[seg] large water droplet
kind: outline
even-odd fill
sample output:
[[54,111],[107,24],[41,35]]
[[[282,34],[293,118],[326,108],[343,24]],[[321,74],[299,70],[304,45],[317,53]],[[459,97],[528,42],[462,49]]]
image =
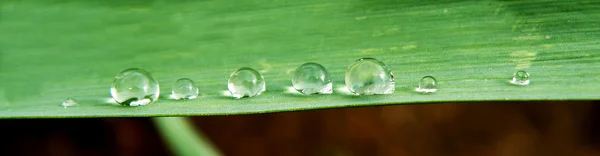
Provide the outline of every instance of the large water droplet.
[[390,68],[382,62],[372,58],[363,58],[356,61],[356,62],[349,66],[349,68],[345,75],[345,82],[348,89],[352,92],[358,95],[388,94],[392,94],[395,89],[394,78]]
[[199,92],[197,87],[196,87],[194,82],[190,79],[186,78],[181,78],[176,81],[172,88],[172,97],[178,100],[185,99],[193,99],[197,97]]
[[330,76],[326,70],[322,65],[315,63],[305,63],[296,69],[293,75],[292,80],[293,87],[298,91],[304,94],[314,94],[318,93],[323,94],[332,94],[332,84]]
[[136,68],[130,68],[119,73],[115,78],[112,84],[111,91],[111,95],[116,102],[122,105],[129,106],[136,106],[145,105],[152,102],[158,100],[159,94],[159,85],[157,81],[152,77],[150,73],[144,70]]
[[67,107],[77,106],[78,104],[79,103],[75,100],[71,98],[66,99],[63,103],[62,101],[62,106],[66,108]]
[[232,73],[229,78],[228,83],[228,88],[231,93],[233,97],[238,98],[247,97],[251,97],[259,95],[265,91],[265,82],[263,76],[257,71],[251,68],[244,67],[237,70]]
[[425,76],[420,80],[418,88],[414,89],[418,92],[425,93],[432,93],[437,91],[436,84],[437,83],[435,78],[431,76]]
[[519,85],[528,85],[530,82],[529,75],[530,77],[529,73],[528,73],[524,71],[518,71],[513,75],[513,79],[510,81],[512,84]]

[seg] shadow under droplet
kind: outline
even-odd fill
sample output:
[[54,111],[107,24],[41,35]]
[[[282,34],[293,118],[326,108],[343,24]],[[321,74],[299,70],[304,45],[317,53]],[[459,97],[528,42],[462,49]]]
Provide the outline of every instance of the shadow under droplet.
[[317,94],[319,93],[311,94],[304,94],[297,92],[294,93],[290,92],[284,92],[283,96],[288,97],[305,98],[310,98],[326,96],[332,96],[332,94]]
[[220,99],[233,100],[238,100],[238,99],[231,96],[219,95],[220,96],[216,96],[215,95],[216,99]]
[[177,101],[177,98],[176,100],[172,94],[167,95],[169,96],[159,96],[158,100],[174,101]]
[[265,91],[260,94],[261,95],[251,96],[253,97],[245,96],[240,98],[236,98],[232,96],[231,92],[227,90],[223,90],[219,96],[216,96],[218,100],[219,99],[238,100],[243,100],[256,98],[264,96],[267,93],[269,93],[269,91]]

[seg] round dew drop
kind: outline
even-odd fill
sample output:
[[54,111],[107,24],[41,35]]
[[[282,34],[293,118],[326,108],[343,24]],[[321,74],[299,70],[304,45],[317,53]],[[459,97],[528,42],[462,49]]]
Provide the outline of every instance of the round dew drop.
[[513,76],[512,80],[510,81],[512,84],[519,85],[528,85],[530,82],[529,75],[530,77],[529,73],[528,73],[524,71],[517,71]]
[[380,61],[372,58],[363,58],[358,60],[349,66],[348,70],[345,75],[345,82],[348,89],[352,92],[358,95],[388,94],[392,94],[394,92],[395,88],[394,78],[390,68]]
[[234,98],[251,97],[259,95],[265,91],[265,81],[262,75],[257,71],[251,68],[244,67],[237,70],[232,73],[229,78],[228,83],[228,88]]
[[122,105],[127,106],[136,106],[145,105],[157,101],[160,93],[159,90],[159,85],[157,81],[152,77],[150,73],[144,70],[136,68],[130,68],[118,73],[113,82],[111,88],[111,95],[116,102]]
[[193,99],[197,97],[199,92],[197,87],[196,87],[194,82],[190,79],[186,78],[181,78],[176,81],[172,88],[172,97],[177,100],[188,99]]
[[306,94],[332,94],[332,84],[330,75],[322,65],[315,63],[305,63],[296,69],[293,75],[292,80],[293,87],[299,92]]
[[437,91],[436,84],[437,82],[435,78],[431,76],[425,76],[420,80],[418,88],[414,89],[418,92],[425,93],[432,93]]
[[62,106],[66,108],[67,107],[77,106],[78,104],[79,103],[75,100],[71,98],[66,99],[63,103],[62,101]]

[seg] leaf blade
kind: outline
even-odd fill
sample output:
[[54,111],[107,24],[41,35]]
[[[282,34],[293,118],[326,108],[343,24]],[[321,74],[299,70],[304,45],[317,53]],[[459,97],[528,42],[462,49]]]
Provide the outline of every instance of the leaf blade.
[[[98,5],[75,1],[61,3],[31,0],[1,2],[0,36],[0,118],[122,117],[201,115],[225,115],[364,106],[441,102],[525,100],[596,100],[600,98],[600,73],[596,70],[600,65],[598,28],[593,25],[600,15],[592,1],[572,2],[552,1],[548,4],[543,0],[527,2],[471,1],[435,4],[413,1],[399,3],[384,1],[346,1],[340,4],[320,1],[292,2],[275,2],[263,5],[260,0],[246,2],[232,7],[227,1],[213,2],[178,2],[159,4],[144,2],[130,4],[112,1]],[[356,97],[344,93],[344,70],[355,60],[363,57],[376,57],[390,66],[396,78],[396,92],[391,95]],[[116,73],[133,66],[150,71],[161,85],[161,100],[143,107],[125,108],[108,103],[110,82]],[[334,95],[302,96],[288,92],[292,70],[306,62],[318,62],[328,69],[334,81]],[[237,100],[225,96],[227,78],[234,69],[249,66],[262,72],[267,82],[267,92],[257,97]],[[171,84],[181,77],[191,78],[199,86],[201,95],[197,100],[180,101],[167,99]],[[413,91],[421,77],[431,75],[438,79],[439,90],[436,94],[422,95]],[[527,70],[531,75],[531,86],[512,86],[507,82],[516,70]],[[80,107],[62,108],[59,103],[70,97],[80,101]],[[544,5],[556,5],[569,10],[549,9]],[[572,20],[561,23],[561,19]]]

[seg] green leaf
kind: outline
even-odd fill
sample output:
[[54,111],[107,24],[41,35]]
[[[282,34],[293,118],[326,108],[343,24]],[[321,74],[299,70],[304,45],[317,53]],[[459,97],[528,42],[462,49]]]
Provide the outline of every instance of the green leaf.
[[171,148],[174,154],[184,156],[216,156],[221,155],[215,147],[211,144],[209,140],[202,135],[201,132],[196,131],[191,123],[187,118],[181,117],[161,117],[155,118],[153,120],[161,134]]
[[[489,0],[477,1],[449,0],[434,2],[423,2],[416,0],[357,0],[323,1],[319,0],[289,1],[255,0],[245,1],[127,0],[88,1],[70,0],[3,0],[0,4],[0,118],[120,117],[153,116],[224,115],[399,104],[466,101],[531,100],[600,100],[600,26],[600,2],[593,0],[571,1],[549,0],[514,1]],[[396,92],[391,95],[367,96],[352,96],[344,93],[344,72],[353,61],[365,57],[374,57],[388,64],[396,76]],[[152,73],[161,85],[161,97],[159,101],[142,107],[124,107],[108,103],[110,82],[118,72],[131,67],[142,68]],[[334,95],[304,96],[289,92],[291,72],[306,61],[320,63],[330,71],[334,82]],[[229,74],[240,67],[252,67],[264,73],[268,91],[257,97],[236,100],[223,95]],[[201,96],[194,100],[178,101],[167,99],[173,82],[183,76],[194,80],[200,88]],[[430,74],[439,80],[438,92],[426,95],[413,92],[419,79]],[[527,86],[514,86],[507,82],[518,69],[531,73],[531,84]],[[64,108],[59,105],[67,98],[74,98],[80,102],[78,107]]]

